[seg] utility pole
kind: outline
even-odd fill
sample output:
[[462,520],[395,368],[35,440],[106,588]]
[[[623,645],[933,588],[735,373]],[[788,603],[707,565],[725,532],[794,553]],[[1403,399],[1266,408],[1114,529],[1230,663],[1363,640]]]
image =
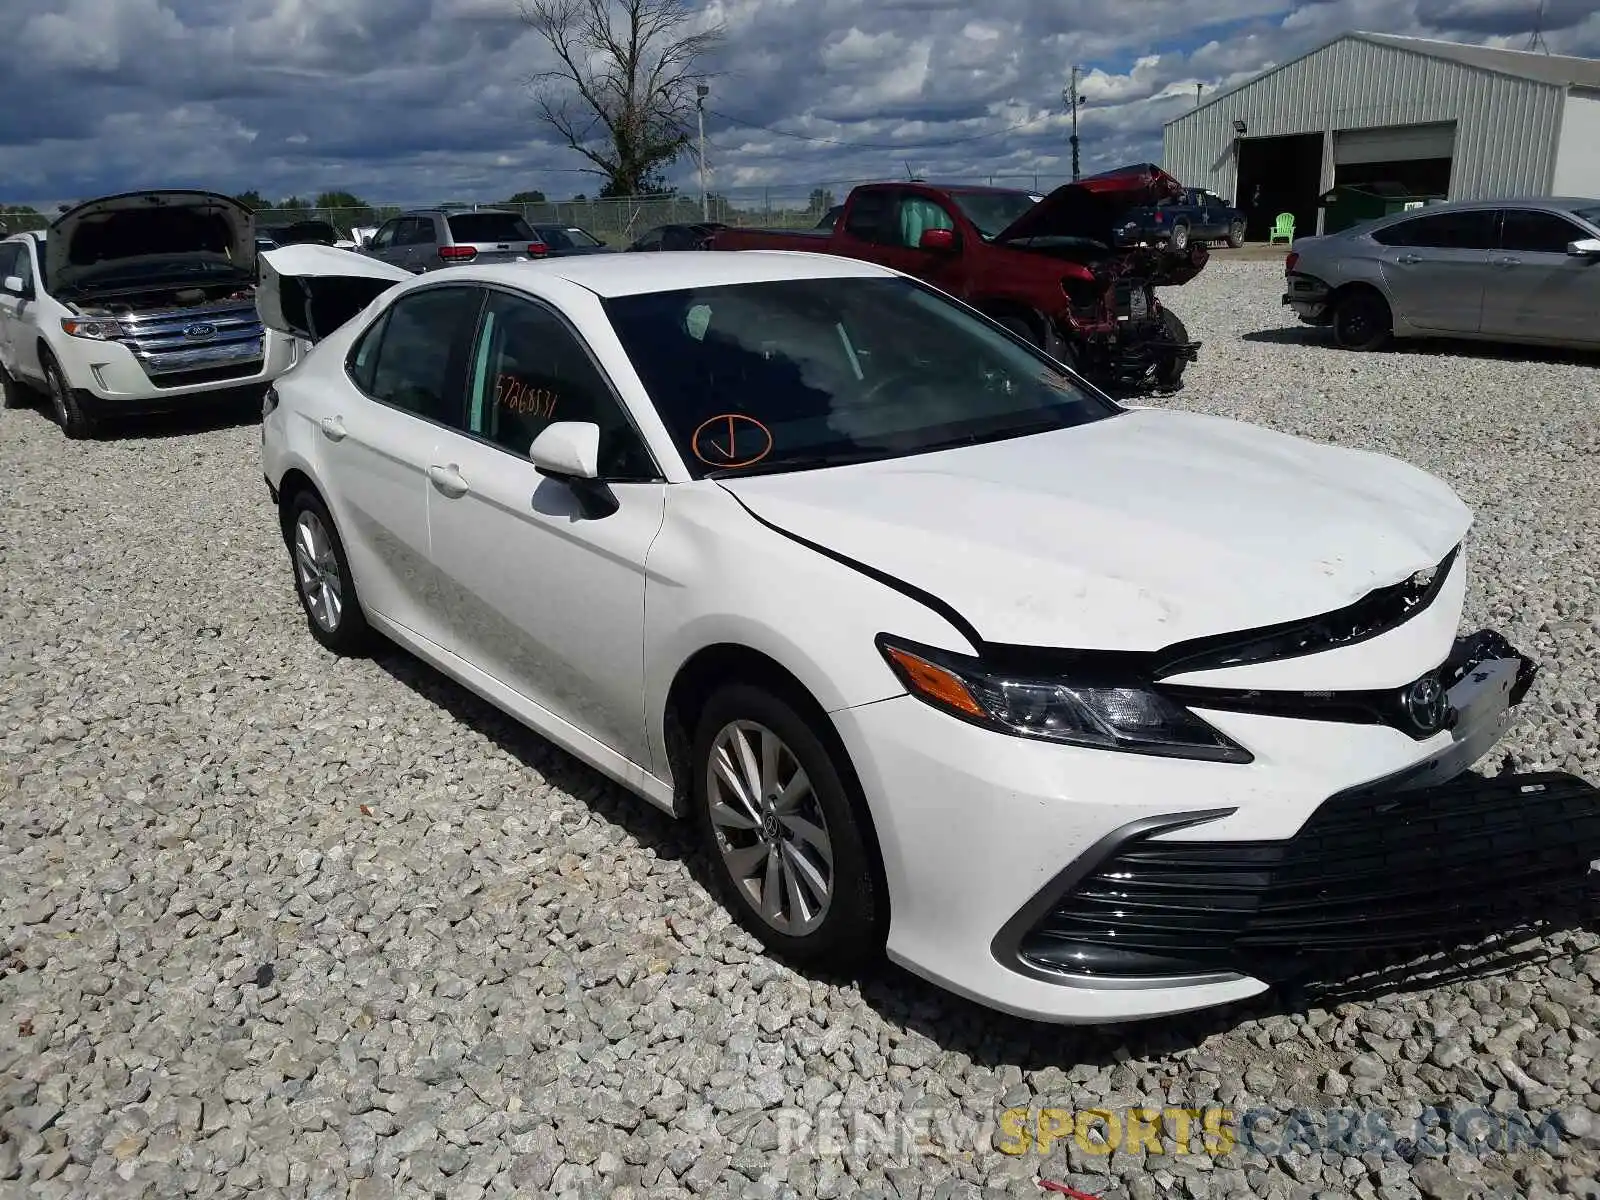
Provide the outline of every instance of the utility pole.
[[702,83],[696,87],[699,142],[699,177],[702,207],[702,220],[709,221],[709,206],[707,184],[707,170],[704,107],[704,101],[709,92],[708,86]]
[[1080,141],[1078,131],[1078,108],[1083,99],[1079,94],[1079,81],[1081,70],[1080,66],[1074,65],[1071,70],[1071,81],[1070,88],[1064,97],[1070,106],[1072,121],[1072,132],[1070,140],[1072,156],[1072,177],[1075,182],[1080,178]]

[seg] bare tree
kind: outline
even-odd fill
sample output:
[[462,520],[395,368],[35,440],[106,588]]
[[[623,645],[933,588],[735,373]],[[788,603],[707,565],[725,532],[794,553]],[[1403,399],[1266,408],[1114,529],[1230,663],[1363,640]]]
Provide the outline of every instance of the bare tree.
[[557,65],[530,77],[542,119],[593,165],[585,169],[606,179],[600,195],[628,195],[661,189],[663,172],[685,149],[695,117],[696,86],[708,78],[700,62],[720,41],[722,28],[696,28],[697,17],[684,0],[519,0],[522,20],[552,48]]

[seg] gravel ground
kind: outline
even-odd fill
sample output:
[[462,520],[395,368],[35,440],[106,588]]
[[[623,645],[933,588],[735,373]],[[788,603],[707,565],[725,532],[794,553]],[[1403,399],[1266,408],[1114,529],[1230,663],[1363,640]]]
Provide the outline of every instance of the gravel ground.
[[[1106,1197],[1600,1195],[1600,939],[1584,931],[1553,934],[1457,977],[1283,997],[1149,1027],[1077,1030],[1026,1025],[965,1004],[890,968],[859,982],[805,978],[766,959],[709,899],[687,838],[668,821],[399,652],[368,662],[334,661],[306,635],[258,469],[255,426],[144,427],[119,440],[70,444],[36,411],[0,415],[0,613],[6,678],[0,726],[0,1197],[651,1195],[953,1197],[1040,1195],[1036,1175]],[[1504,749],[1518,766],[1568,769],[1599,780],[1600,375],[1593,360],[1455,348],[1350,356],[1287,324],[1276,265],[1220,262],[1170,298],[1206,347],[1178,403],[1402,456],[1446,477],[1478,511],[1468,624],[1495,622],[1546,667]],[[1302,1144],[1176,1142],[1177,1113],[1158,1137],[1105,1152],[1095,1132],[1024,1146],[1001,1112],[1026,1108],[1025,1129],[1065,1127],[1058,1110],[1139,1106],[1270,1110],[1282,1135],[1291,1109],[1308,1110]],[[1545,1145],[1333,1142],[1322,1112],[1387,1113],[1397,1132],[1432,1107],[1467,1133],[1549,1118]]]

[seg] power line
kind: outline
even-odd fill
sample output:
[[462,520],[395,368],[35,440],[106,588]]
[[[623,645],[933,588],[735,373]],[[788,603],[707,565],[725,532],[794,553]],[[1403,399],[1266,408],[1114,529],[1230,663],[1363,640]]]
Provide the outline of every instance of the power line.
[[831,145],[854,149],[889,150],[906,150],[936,148],[964,144],[1001,136],[1019,130],[1039,125],[1051,119],[1054,114],[1049,113],[982,134],[918,143],[873,143],[807,135],[776,128],[735,115],[708,108],[707,111],[744,129],[755,129],[779,136],[812,143]]

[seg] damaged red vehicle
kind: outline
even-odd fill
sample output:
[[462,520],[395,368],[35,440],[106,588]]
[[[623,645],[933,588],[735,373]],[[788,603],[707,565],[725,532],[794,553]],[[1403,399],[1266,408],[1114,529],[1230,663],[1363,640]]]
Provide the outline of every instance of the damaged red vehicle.
[[1157,299],[1155,288],[1180,285],[1195,277],[1209,259],[1205,247],[1194,243],[1182,250],[1126,241],[1122,218],[1131,209],[1184,193],[1179,181],[1149,163],[1092,176],[1043,196],[1019,190],[906,182],[864,184],[852,190],[834,227],[807,231],[724,229],[707,242],[707,249],[808,251],[839,254],[887,266],[923,280],[960,299],[1050,353],[1108,392],[1125,396],[1178,390],[1186,366],[1199,352],[1180,318]]

